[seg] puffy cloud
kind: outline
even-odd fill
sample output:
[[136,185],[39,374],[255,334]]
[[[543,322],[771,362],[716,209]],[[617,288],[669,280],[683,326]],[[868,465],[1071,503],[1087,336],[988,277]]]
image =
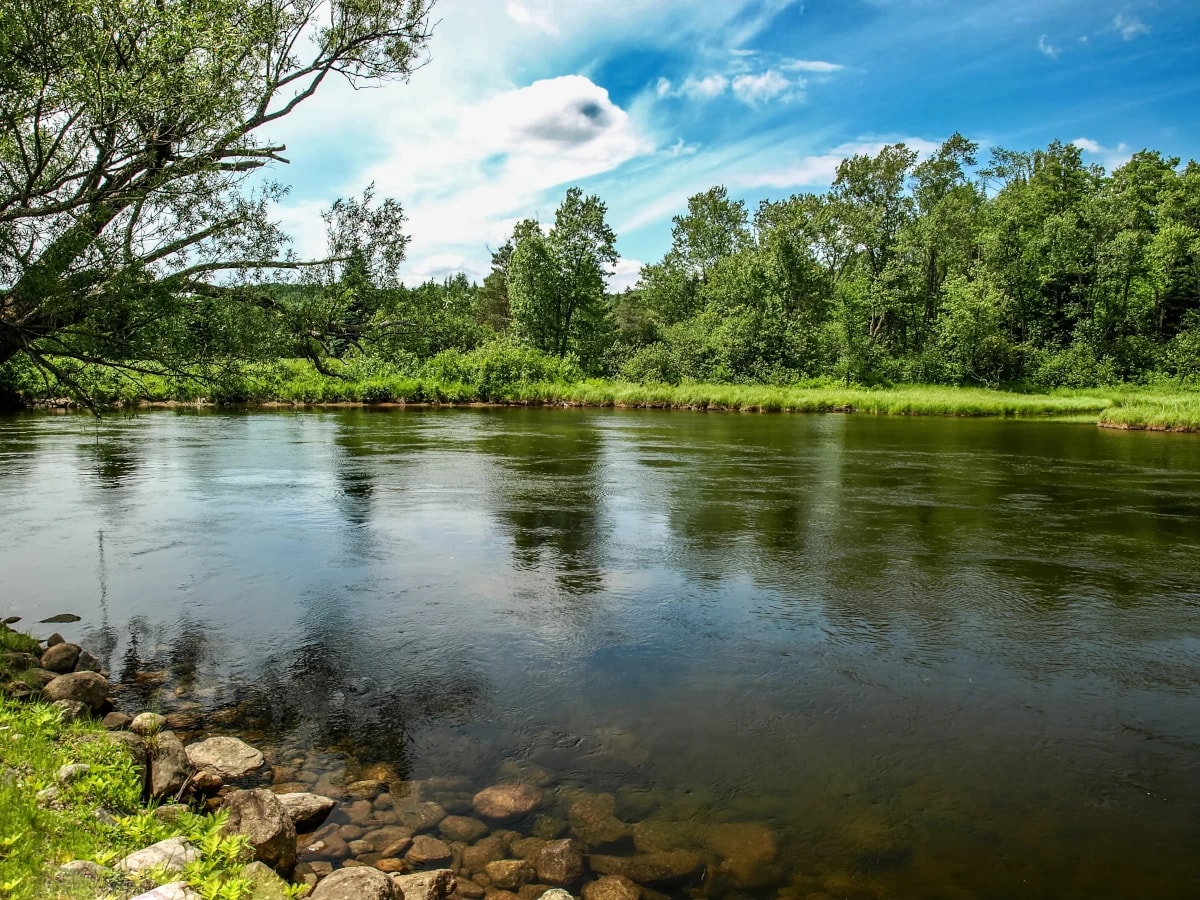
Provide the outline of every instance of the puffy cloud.
[[557,25],[550,17],[548,13],[540,10],[533,10],[517,0],[511,0],[506,5],[505,10],[508,16],[514,21],[521,25],[531,27],[550,35],[558,35],[560,31]]
[[1098,161],[1106,170],[1111,171],[1128,162],[1132,155],[1129,146],[1123,142],[1118,143],[1116,147],[1107,147],[1092,139],[1084,137],[1075,138],[1071,143],[1089,156],[1098,157]]
[[622,258],[616,262],[613,273],[608,280],[608,289],[614,293],[620,293],[627,288],[632,287],[637,283],[643,263],[638,259]]
[[786,101],[795,98],[799,88],[803,87],[803,82],[794,83],[781,74],[778,70],[772,69],[757,75],[744,74],[734,78],[732,84],[733,93],[741,101],[750,106],[758,106],[771,101],[778,100]]

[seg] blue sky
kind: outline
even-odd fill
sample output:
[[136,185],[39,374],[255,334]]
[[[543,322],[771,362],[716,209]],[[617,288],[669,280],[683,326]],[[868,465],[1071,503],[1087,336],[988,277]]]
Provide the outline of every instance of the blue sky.
[[293,187],[278,214],[304,252],[321,252],[320,208],[371,183],[405,205],[412,237],[404,280],[412,283],[462,270],[478,280],[488,271],[489,256],[522,217],[550,220],[567,187],[578,184],[606,200],[622,257],[613,286],[631,284],[641,264],[658,260],[670,244],[670,220],[693,194],[719,183],[750,204],[827,187],[840,158],[900,140],[926,151],[957,130],[987,148],[1032,149],[1056,138],[1080,144],[1086,160],[1112,168],[1143,146],[1186,158],[1200,157],[1200,0],[1113,3],[1103,0],[685,0],[439,0],[430,62],[407,83],[360,91],[330,84],[271,135],[287,141],[292,165],[273,174]]

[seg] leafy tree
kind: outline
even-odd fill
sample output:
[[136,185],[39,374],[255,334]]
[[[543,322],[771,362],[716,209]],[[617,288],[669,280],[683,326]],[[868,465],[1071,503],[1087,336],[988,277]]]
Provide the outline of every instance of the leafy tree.
[[560,357],[574,351],[587,371],[595,371],[613,334],[612,316],[606,300],[605,281],[616,261],[615,234],[605,221],[606,207],[596,195],[585,196],[578,187],[572,187],[557,210],[554,226],[545,233],[537,221],[528,219],[517,226],[508,275],[509,296],[515,333],[538,349]]
[[[215,308],[238,304],[269,310],[286,319],[292,312],[269,293],[249,286],[264,273],[307,269],[310,281],[338,282],[349,263],[377,283],[393,282],[405,249],[401,209],[393,201],[340,203],[329,214],[330,254],[325,260],[301,261],[285,251],[286,238],[270,218],[270,206],[284,188],[249,176],[271,162],[284,162],[285,148],[264,135],[335,75],[359,85],[407,77],[421,65],[430,32],[429,0],[27,0],[0,5],[0,55],[5,61],[0,92],[0,364],[21,352],[52,373],[63,359],[127,362],[133,356],[180,364],[194,356],[186,343],[173,343],[164,320],[210,314]],[[328,306],[288,324],[351,341],[372,316],[349,301],[350,319],[326,318]]]
[[491,271],[485,278],[481,289],[477,295],[477,317],[480,322],[498,332],[502,333],[508,330],[511,320],[511,314],[508,285],[509,267],[513,251],[513,242],[510,238],[497,250],[491,253]]

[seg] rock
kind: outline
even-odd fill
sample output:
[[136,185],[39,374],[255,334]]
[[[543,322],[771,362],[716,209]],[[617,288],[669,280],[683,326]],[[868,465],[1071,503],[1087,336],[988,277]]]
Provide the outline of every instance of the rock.
[[82,649],[79,645],[64,642],[48,648],[41,656],[41,668],[60,674],[66,674],[74,671]]
[[349,817],[351,822],[360,825],[370,824],[373,820],[373,807],[370,801],[362,800],[358,800],[351,803],[346,808],[346,812]]
[[104,716],[102,723],[106,730],[113,731],[123,730],[128,728],[132,721],[131,717],[123,713],[117,711],[113,711]]
[[481,840],[474,845],[465,849],[462,855],[462,866],[473,874],[484,870],[486,865],[490,862],[504,858],[508,851],[508,842],[500,834],[493,834]]
[[91,711],[96,712],[104,705],[109,696],[110,686],[104,677],[94,672],[76,672],[60,675],[44,687],[43,696],[48,702],[55,703],[62,700],[77,701],[86,705]]
[[486,892],[484,888],[472,880],[466,880],[460,879],[457,884],[456,893],[464,900],[482,900],[485,896]]
[[660,819],[651,819],[633,824],[632,830],[633,840],[637,850],[644,853],[665,851],[683,848],[688,849],[698,849],[704,846],[701,827],[691,822]]
[[571,886],[582,879],[585,869],[581,845],[570,839],[547,842],[538,853],[535,861],[537,876],[540,881],[557,886]]
[[35,796],[35,801],[41,806],[48,806],[54,803],[58,799],[60,792],[58,786],[50,786],[37,792]]
[[773,882],[777,875],[768,868],[778,855],[778,847],[773,831],[762,824],[748,823],[724,823],[710,826],[706,832],[706,844],[721,861],[717,869],[717,875],[726,877],[737,887],[743,889],[761,888]]
[[593,871],[602,875],[622,875],[637,883],[654,885],[679,883],[688,881],[700,875],[704,869],[703,858],[697,853],[685,849],[633,855],[632,857],[593,855],[588,857],[588,864]]
[[439,869],[426,872],[404,875],[392,875],[392,881],[402,892],[404,900],[447,900],[457,889],[458,883],[453,871],[449,869]]
[[544,793],[541,788],[528,784],[506,784],[489,787],[479,792],[473,798],[474,809],[481,815],[492,820],[505,820],[518,818],[527,814],[541,806],[544,799]]
[[518,896],[523,900],[538,900],[549,891],[554,890],[550,885],[532,883],[520,887],[517,892]]
[[624,876],[607,876],[583,886],[583,900],[639,900],[641,892],[637,885]]
[[451,848],[443,841],[428,835],[421,835],[412,840],[412,844],[405,856],[406,861],[415,868],[423,868],[448,862],[452,856]]
[[249,900],[290,900],[288,892],[288,883],[262,862],[256,861],[247,865],[241,870],[240,875],[250,880],[253,886]]
[[223,831],[228,834],[241,834],[246,836],[254,850],[256,859],[285,875],[290,875],[296,861],[296,830],[286,809],[273,793],[265,789],[236,790],[226,797],[224,805],[229,811],[229,819]]
[[381,850],[382,857],[397,857],[402,858],[407,853],[413,842],[412,837],[402,838],[395,839]]
[[28,674],[36,681],[37,685],[44,689],[45,686],[58,677],[58,674],[41,668],[35,668],[29,670]]
[[409,867],[402,858],[391,856],[384,856],[374,862],[373,866],[381,871],[390,874],[403,874],[409,872]]
[[117,827],[119,822],[115,815],[104,807],[93,809],[93,816],[102,826],[111,827]]
[[533,882],[536,877],[536,872],[533,865],[529,861],[518,859],[496,860],[487,864],[484,870],[493,885],[499,888],[509,890],[518,888],[523,885]]
[[176,872],[182,871],[187,864],[197,861],[201,858],[201,852],[181,836],[158,842],[158,843],[129,855],[117,862],[116,868],[128,874],[135,874],[153,868],[161,867],[167,871]]
[[548,841],[558,838],[566,831],[567,825],[563,820],[549,815],[540,815],[535,818],[531,830],[532,835]]
[[473,843],[488,834],[490,828],[479,820],[463,816],[448,816],[440,822],[438,826],[440,833],[452,841],[461,841],[467,843]]
[[[393,799],[392,811],[395,815],[397,823],[416,832],[432,830],[446,817],[446,811],[440,804],[430,801],[419,801],[407,798]],[[360,803],[367,801],[356,801]]]
[[510,846],[510,855],[515,858],[524,859],[536,863],[536,857],[547,842],[537,837],[524,837],[511,841]]
[[224,787],[225,783],[221,776],[210,770],[205,769],[193,774],[193,785],[198,792],[207,795],[212,795],[216,794]]
[[75,671],[93,671],[98,673],[102,672],[102,666],[98,659],[86,650],[82,650],[79,655],[74,668]]
[[540,895],[541,900],[575,900],[570,893],[560,888],[553,888]]
[[168,804],[157,807],[153,812],[154,818],[160,821],[170,823],[177,822],[182,814],[190,812],[189,806],[183,804]]
[[185,881],[176,881],[155,888],[147,892],[138,895],[131,900],[201,900],[201,895],[193,889]]
[[286,794],[276,794],[277,800],[283,805],[292,821],[298,831],[310,830],[320,825],[337,804],[334,800],[311,793],[288,793]]
[[333,872],[333,868],[330,863],[322,861],[315,861],[307,865],[309,869],[319,878],[326,878]]
[[7,651],[0,655],[4,667],[15,673],[22,672],[40,667],[40,657],[30,653],[15,651]]
[[57,780],[64,784],[69,783],[90,774],[91,770],[91,766],[87,764],[80,764],[76,763],[62,766],[57,774]]
[[392,880],[385,874],[371,867],[342,868],[319,882],[311,897],[315,900],[399,900],[399,893],[395,890]]
[[572,833],[587,845],[594,848],[620,842],[629,836],[630,830],[628,826],[615,817],[615,797],[610,794],[580,794],[571,803],[568,810],[568,816]]
[[51,705],[60,710],[61,720],[64,724],[69,724],[78,721],[87,717],[90,711],[89,707],[85,703],[75,700],[59,700]]
[[48,649],[59,644],[65,643],[65,639],[60,633],[54,632],[44,641]]
[[265,760],[262,752],[234,737],[218,736],[190,745],[186,748],[188,759],[197,770],[207,770],[215,773],[227,784],[245,779],[256,774],[264,774]]
[[146,744],[149,751],[149,769],[150,795],[153,799],[160,800],[177,798],[185,788],[191,775],[191,768],[182,744],[173,732],[165,731],[153,736]]
[[167,729],[167,721],[165,717],[159,714],[151,712],[143,712],[134,717],[128,728],[135,734],[145,737],[155,735]]
[[353,799],[359,799],[374,800],[387,790],[387,785],[379,780],[368,779],[350,783],[345,788],[346,793]]

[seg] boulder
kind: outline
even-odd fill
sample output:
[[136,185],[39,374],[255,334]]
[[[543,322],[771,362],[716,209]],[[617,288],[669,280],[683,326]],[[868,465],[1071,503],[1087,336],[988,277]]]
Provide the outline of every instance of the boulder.
[[75,671],[92,671],[102,673],[103,668],[99,660],[86,650],[82,650],[80,653],[75,665]]
[[536,872],[533,864],[525,860],[517,859],[507,859],[490,862],[485,866],[484,871],[494,886],[506,890],[514,890],[534,881],[536,877]]
[[276,794],[277,800],[283,805],[292,821],[298,831],[312,830],[322,823],[336,805],[335,800],[312,793],[300,792],[297,793]]
[[311,895],[312,900],[400,900],[400,895],[389,876],[372,867],[354,867],[337,870],[321,881]]
[[40,667],[59,674],[66,674],[74,671],[82,650],[80,646],[76,644],[64,642],[50,647],[42,654]]
[[392,875],[392,882],[402,893],[404,900],[446,900],[458,889],[458,883],[453,871],[449,869],[439,869],[426,872],[404,875]]
[[187,864],[197,861],[202,857],[200,851],[183,837],[177,837],[162,841],[144,849],[128,855],[116,863],[116,869],[128,874],[135,874],[149,869],[161,867],[167,871],[176,872],[182,871]]
[[166,731],[155,735],[146,744],[149,751],[149,783],[150,795],[153,799],[160,800],[177,798],[187,785],[191,774],[191,768],[182,744],[173,732]]
[[99,711],[108,700],[110,688],[108,681],[96,672],[75,672],[73,673],[60,675],[43,688],[43,697],[49,702],[54,703],[61,700],[71,700],[83,703],[93,712]]
[[117,711],[113,711],[104,716],[102,722],[105,729],[111,731],[115,731],[127,729],[132,721],[131,717],[124,713]]
[[641,892],[637,885],[624,876],[605,876],[584,886],[582,894],[584,900],[639,900]]
[[189,761],[197,770],[213,772],[221,778],[225,784],[244,780],[256,774],[261,774],[265,766],[265,760],[263,754],[255,748],[234,737],[218,736],[188,746],[186,750]]
[[488,819],[499,820],[515,819],[528,814],[542,805],[544,798],[544,793],[541,788],[528,784],[504,784],[486,788],[475,795],[473,799],[473,806],[478,813]]
[[622,875],[635,882],[651,885],[677,884],[695,879],[704,871],[704,860],[698,853],[685,850],[674,850],[628,856],[616,856],[592,855],[588,857],[588,863],[593,872],[602,875]]
[[154,735],[167,729],[167,721],[165,717],[159,714],[151,712],[143,712],[134,717],[130,724],[129,728],[133,733],[144,737]]
[[290,875],[296,861],[296,830],[286,809],[273,793],[265,789],[236,790],[225,798],[224,806],[229,812],[229,818],[223,830],[228,834],[240,834],[246,836],[254,850],[255,858],[284,875]]
[[537,876],[539,881],[558,886],[571,886],[582,879],[585,869],[581,844],[569,838],[546,843],[539,852],[535,861]]
[[61,719],[64,724],[69,724],[83,719],[88,716],[90,709],[87,704],[77,700],[59,700],[51,705],[61,711]]
[[449,862],[452,857],[451,848],[443,841],[428,835],[420,835],[413,839],[412,843],[405,856],[405,860],[415,868],[426,868],[430,866],[437,866]]
[[440,822],[438,827],[441,834],[451,841],[461,841],[465,843],[473,843],[488,834],[489,828],[480,820],[469,817],[456,815],[447,817]]
[[40,688],[43,688],[53,680],[58,677],[58,674],[41,668],[30,669],[28,674]]

